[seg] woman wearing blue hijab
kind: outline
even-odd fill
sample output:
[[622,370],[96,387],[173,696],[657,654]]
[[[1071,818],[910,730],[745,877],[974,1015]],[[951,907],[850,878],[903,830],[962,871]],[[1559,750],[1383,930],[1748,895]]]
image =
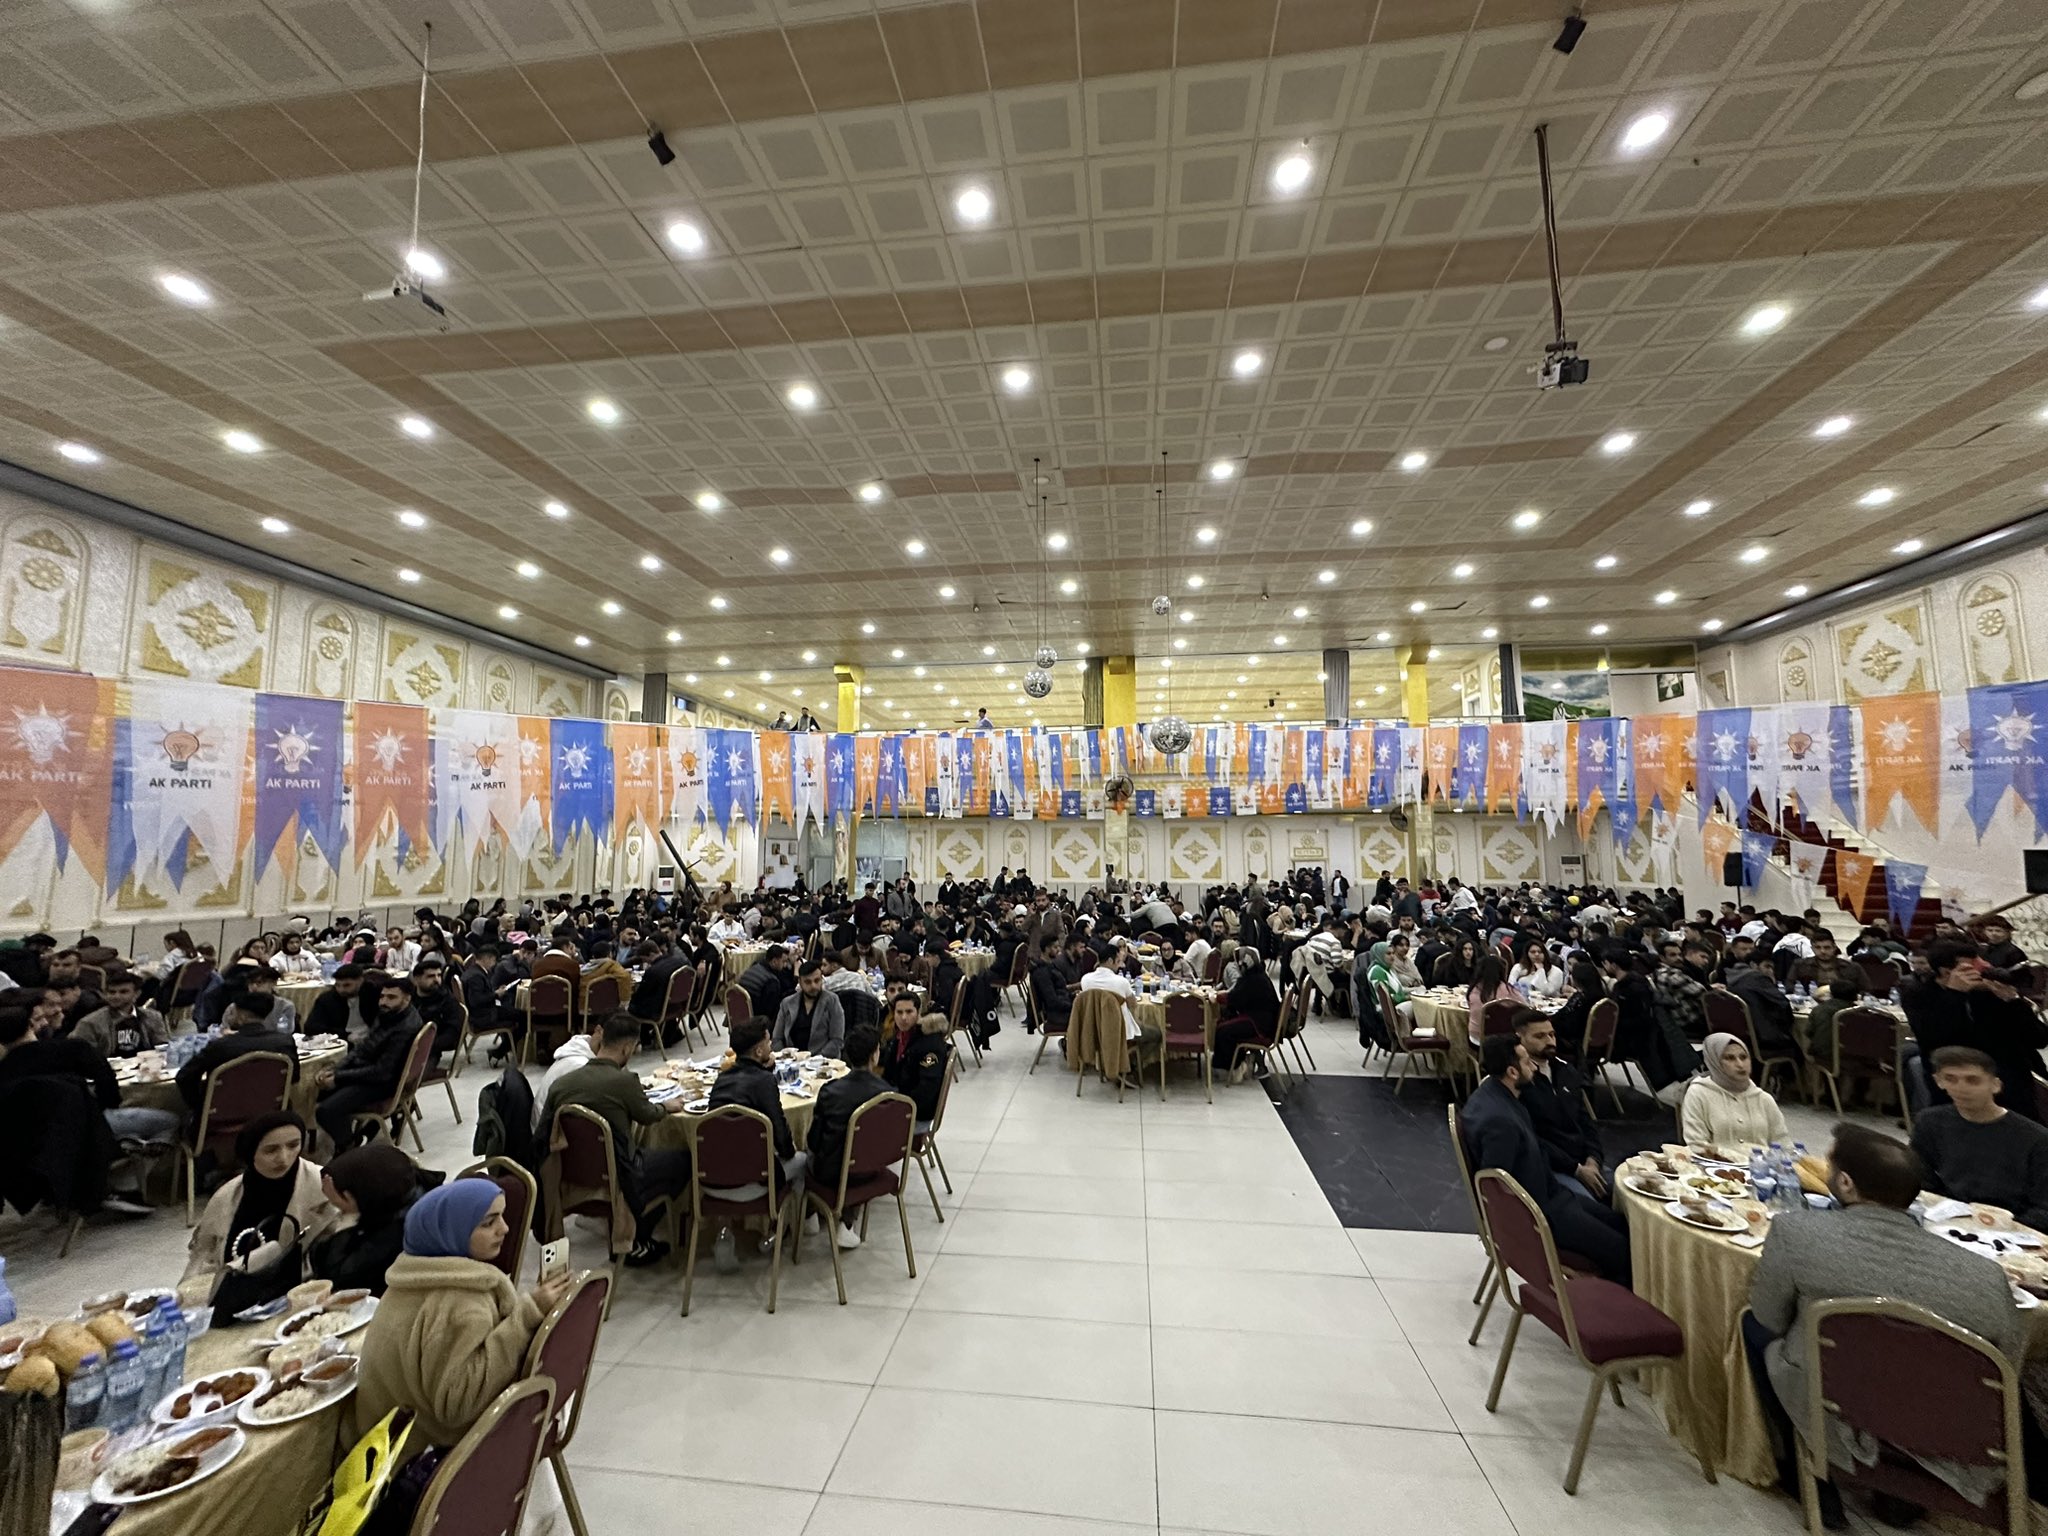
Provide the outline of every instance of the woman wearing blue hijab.
[[430,1446],[455,1445],[503,1390],[519,1378],[527,1349],[542,1319],[566,1292],[568,1280],[558,1279],[522,1296],[493,1262],[506,1236],[505,1199],[497,1184],[484,1178],[455,1179],[419,1197],[405,1217],[403,1253],[389,1269],[386,1292],[364,1337],[354,1415],[359,1429],[374,1425],[395,1406],[413,1409],[417,1434]]

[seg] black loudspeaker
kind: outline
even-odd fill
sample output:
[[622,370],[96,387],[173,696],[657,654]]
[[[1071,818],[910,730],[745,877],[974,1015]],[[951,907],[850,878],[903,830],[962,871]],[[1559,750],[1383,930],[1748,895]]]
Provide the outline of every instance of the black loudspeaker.
[[1743,856],[1738,852],[1731,851],[1724,855],[1722,883],[1731,887],[1740,887],[1743,883]]
[[2048,850],[2030,849],[2023,852],[2026,889],[2029,894],[2048,893]]

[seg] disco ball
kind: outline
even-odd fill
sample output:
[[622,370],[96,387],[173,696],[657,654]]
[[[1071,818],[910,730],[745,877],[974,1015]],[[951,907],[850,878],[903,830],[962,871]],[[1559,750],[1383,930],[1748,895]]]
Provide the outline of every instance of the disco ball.
[[1151,606],[1154,615],[1163,617],[1168,615],[1172,610],[1173,604],[1171,598],[1164,594],[1156,596],[1152,601]]
[[1186,750],[1192,742],[1192,729],[1184,718],[1170,714],[1152,723],[1149,730],[1149,740],[1155,749],[1168,754],[1177,754]]
[[1038,669],[1050,669],[1056,666],[1059,658],[1056,649],[1048,644],[1042,644],[1037,649],[1035,655],[1035,662]]
[[1026,672],[1022,680],[1022,689],[1032,699],[1042,699],[1048,696],[1053,688],[1053,677],[1046,669],[1034,667]]

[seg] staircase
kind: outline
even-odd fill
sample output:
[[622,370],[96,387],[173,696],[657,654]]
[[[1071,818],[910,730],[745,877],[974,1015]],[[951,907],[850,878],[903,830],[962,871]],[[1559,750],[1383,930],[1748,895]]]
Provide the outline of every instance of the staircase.
[[[1859,926],[1875,916],[1889,916],[1886,862],[1877,850],[1827,831],[1790,806],[1782,807],[1776,820],[1759,795],[1753,793],[1747,811],[1745,830],[1770,835],[1784,844],[1792,840],[1827,848],[1819,880],[1820,886]],[[1842,893],[1836,878],[1836,853],[1857,853],[1873,859],[1875,867],[1860,907],[1852,906]],[[1923,894],[1914,909],[1904,938],[1913,942],[1926,938],[1943,915],[1939,900]],[[1782,858],[1789,866],[1789,846],[1773,846],[1773,858]]]

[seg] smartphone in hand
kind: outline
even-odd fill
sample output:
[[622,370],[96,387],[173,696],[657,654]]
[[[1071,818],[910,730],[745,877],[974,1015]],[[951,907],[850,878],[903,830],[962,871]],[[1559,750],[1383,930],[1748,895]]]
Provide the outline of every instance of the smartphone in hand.
[[538,1280],[542,1285],[565,1277],[569,1274],[569,1240],[565,1237],[542,1244],[540,1251]]

